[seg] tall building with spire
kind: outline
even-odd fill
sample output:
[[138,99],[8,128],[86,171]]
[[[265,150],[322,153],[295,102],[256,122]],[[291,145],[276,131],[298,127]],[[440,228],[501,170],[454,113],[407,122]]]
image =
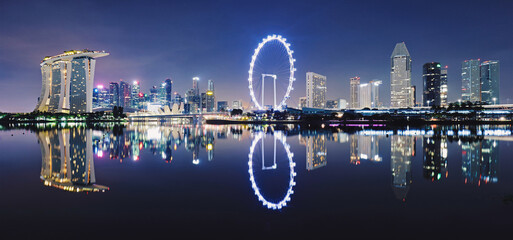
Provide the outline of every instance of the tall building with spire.
[[84,50],[76,50],[66,51],[62,54],[49,57],[45,57],[41,63],[42,81],[42,88],[41,95],[35,110],[37,111],[59,113],[79,113],[92,112],[93,106],[93,88],[96,58],[103,57],[110,54],[103,51],[91,51],[86,49]]
[[390,75],[391,81],[391,108],[402,108],[413,107],[413,96],[411,86],[411,68],[412,62],[411,57],[408,51],[404,42],[400,42],[402,43],[397,43],[395,47],[391,56],[391,71]]

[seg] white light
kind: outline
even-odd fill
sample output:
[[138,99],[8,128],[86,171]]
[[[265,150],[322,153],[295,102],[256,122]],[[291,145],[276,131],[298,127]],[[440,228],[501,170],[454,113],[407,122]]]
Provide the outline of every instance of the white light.
[[255,50],[250,65],[248,82],[249,82],[250,95],[253,102],[257,108],[257,109],[261,110],[265,109],[258,102],[253,91],[252,84],[252,77],[254,65],[258,55],[260,51],[266,43],[272,40],[276,40],[280,42],[286,49],[289,56],[290,67],[290,71],[289,82],[287,90],[282,100],[278,106],[274,106],[276,109],[281,110],[282,106],[286,105],[286,100],[289,98],[291,90],[293,90],[292,85],[295,80],[294,75],[295,69],[293,64],[295,60],[292,56],[293,51],[290,48],[290,43],[287,43],[285,38],[282,37],[282,36],[270,35],[265,38],[262,41]]
[[258,132],[253,140],[252,144],[250,148],[250,152],[248,155],[249,159],[248,163],[249,169],[250,179],[252,187],[262,204],[270,209],[280,209],[288,204],[286,203],[291,200],[290,195],[294,193],[293,188],[296,184],[293,178],[297,175],[294,169],[296,165],[293,159],[293,153],[290,152],[290,146],[286,142],[286,136],[281,132],[275,132],[274,137],[282,142],[288,157],[289,163],[290,172],[289,176],[290,178],[289,183],[289,187],[285,196],[282,200],[277,203],[273,203],[266,200],[262,195],[255,181],[253,173],[253,153],[258,142],[261,140],[263,141],[264,133],[262,132]]

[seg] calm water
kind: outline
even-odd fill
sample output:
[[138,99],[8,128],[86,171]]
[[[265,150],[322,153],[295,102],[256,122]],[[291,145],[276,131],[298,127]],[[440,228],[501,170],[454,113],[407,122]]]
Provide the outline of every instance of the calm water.
[[513,222],[513,138],[510,127],[483,126],[471,128],[457,128],[430,126],[420,129],[389,130],[385,129],[328,129],[306,130],[293,125],[279,128],[254,126],[177,126],[132,124],[123,129],[101,130],[78,128],[30,131],[21,129],[0,131],[0,173],[1,181],[0,214],[2,235],[14,238],[85,238],[162,236],[179,238],[194,237],[208,238],[219,236],[240,238],[337,238],[374,237],[415,238],[456,236],[470,238],[493,237],[508,234]]

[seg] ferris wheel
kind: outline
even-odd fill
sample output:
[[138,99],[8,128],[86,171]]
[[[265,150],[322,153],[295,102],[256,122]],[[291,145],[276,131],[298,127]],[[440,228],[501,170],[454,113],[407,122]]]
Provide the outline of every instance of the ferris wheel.
[[[286,105],[286,101],[290,98],[290,94],[293,89],[293,82],[296,80],[293,73],[297,70],[294,66],[295,60],[292,55],[294,51],[290,47],[290,43],[287,43],[286,39],[279,35],[270,35],[264,38],[255,50],[250,62],[249,75],[248,80],[251,99],[255,107],[259,110],[266,110],[265,99],[266,81],[273,80],[273,85],[267,84],[267,88],[273,86],[273,99],[271,107],[276,110],[280,110]],[[277,101],[277,96],[283,96],[282,100]],[[269,104],[269,99],[267,99]]]

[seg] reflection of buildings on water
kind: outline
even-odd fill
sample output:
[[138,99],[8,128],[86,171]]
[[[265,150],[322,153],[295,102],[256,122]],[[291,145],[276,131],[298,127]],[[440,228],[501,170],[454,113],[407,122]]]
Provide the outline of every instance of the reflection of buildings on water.
[[412,181],[411,169],[411,160],[414,155],[415,157],[415,144],[416,140],[414,136],[406,136],[393,135],[391,138],[391,166],[392,174],[393,178],[392,183],[393,190],[396,198],[400,199],[404,201]]
[[312,134],[304,134],[300,136],[300,143],[306,145],[306,166],[307,170],[312,170],[317,169],[323,167],[327,165],[327,148],[326,143],[328,140],[328,136],[325,134],[318,134],[314,133]]
[[488,140],[486,139],[474,142],[466,142],[462,144],[462,167],[463,175],[465,179],[465,183],[471,183],[480,185],[482,182],[486,184],[491,182],[494,183],[498,182],[498,171],[499,165],[498,161],[499,157],[498,140]]
[[382,158],[379,154],[379,142],[380,136],[372,136],[353,134],[350,138],[350,160],[351,164],[359,165],[361,160],[369,160],[373,162],[381,162]]
[[442,136],[434,136],[432,137],[424,137],[423,140],[424,155],[423,164],[423,175],[425,179],[429,179],[433,181],[439,180],[443,177],[448,178],[447,163],[447,156],[448,152],[447,145],[447,138]]
[[236,140],[240,140],[243,132],[243,126],[197,126],[193,125],[181,126],[171,126],[153,125],[147,124],[130,124],[124,131],[100,132],[95,132],[94,141],[94,147],[95,153],[100,157],[109,152],[109,159],[119,159],[121,162],[128,159],[135,161],[139,160],[140,151],[143,149],[148,149],[155,155],[160,155],[164,161],[170,163],[173,159],[173,152],[182,147],[192,153],[192,163],[196,164],[200,163],[200,154],[202,150],[206,151],[208,161],[212,160],[214,156],[215,138],[226,138],[229,136]]
[[44,131],[36,133],[40,143],[42,155],[42,161],[41,178],[45,185],[54,187],[68,191],[78,192],[85,191],[103,191],[108,190],[108,187],[95,184],[95,174],[92,145],[92,130],[80,128]]

